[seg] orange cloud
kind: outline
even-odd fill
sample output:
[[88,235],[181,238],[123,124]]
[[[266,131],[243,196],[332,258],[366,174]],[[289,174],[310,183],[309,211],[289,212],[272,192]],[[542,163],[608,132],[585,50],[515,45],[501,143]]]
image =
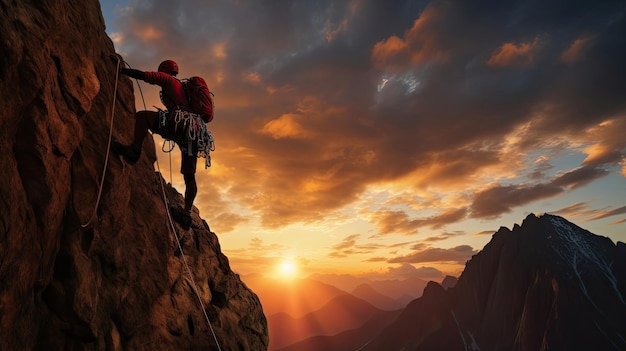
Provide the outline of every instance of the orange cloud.
[[117,48],[122,47],[125,43],[125,38],[123,33],[119,32],[114,32],[109,35],[109,36]]
[[226,233],[231,232],[239,225],[245,223],[249,221],[249,219],[245,217],[235,213],[220,213],[212,222],[215,228],[213,230],[219,233]]
[[513,43],[506,43],[494,52],[487,62],[488,66],[529,66],[534,63],[536,54],[541,49],[542,44],[538,36],[531,42],[517,45]]
[[227,58],[226,47],[226,43],[224,42],[220,42],[222,43],[218,43],[213,46],[213,54],[216,58],[221,59],[225,59]]
[[573,41],[569,47],[561,54],[561,61],[568,64],[573,64],[579,61],[583,58],[586,51],[592,45],[593,37],[586,35]]
[[348,26],[349,21],[357,14],[361,7],[359,2],[351,2],[347,7],[347,15],[342,19],[338,25],[330,22],[326,24],[325,38],[328,43],[332,42],[336,39],[338,35],[345,32]]
[[344,18],[341,22],[336,28],[330,29],[326,31],[326,33],[325,37],[327,42],[333,42],[338,35],[346,30],[348,22],[348,18]]
[[155,41],[160,39],[163,37],[163,33],[155,27],[153,26],[146,26],[144,27],[139,29],[137,32],[138,37],[145,42]]
[[308,131],[297,121],[303,116],[289,113],[288,114],[284,114],[277,119],[272,120],[269,122],[262,128],[261,133],[269,135],[274,139],[291,138],[296,139],[309,138],[315,135],[310,131]]
[[[614,165],[618,164],[623,166],[626,161],[625,156],[623,151],[626,147],[626,140],[623,136],[623,131],[626,130],[626,119],[617,118],[604,121],[590,128],[586,129],[581,137],[581,143],[591,144],[581,150],[589,156],[583,161],[583,165],[598,165],[607,164]],[[594,143],[593,141],[600,141]]]
[[253,83],[259,83],[261,80],[260,74],[257,72],[248,72],[246,73],[242,73],[243,80],[246,81]]
[[404,39],[397,36],[392,36],[375,44],[372,50],[372,59],[375,64],[380,67],[397,65],[402,66],[425,62],[431,60],[445,60],[447,55],[443,48],[438,44],[438,40],[437,27],[443,19],[443,13],[442,9],[434,6],[428,6],[414,22],[413,27],[404,33]]
[[602,144],[594,144],[584,148],[582,151],[588,155],[583,162],[583,164],[590,164],[595,165],[599,164],[616,163],[620,162],[622,155],[619,149],[613,148],[612,145]]
[[398,56],[408,50],[408,43],[404,40],[396,36],[393,36],[381,42],[376,43],[373,49],[372,55],[375,62],[376,62],[380,65],[382,65],[393,57]]

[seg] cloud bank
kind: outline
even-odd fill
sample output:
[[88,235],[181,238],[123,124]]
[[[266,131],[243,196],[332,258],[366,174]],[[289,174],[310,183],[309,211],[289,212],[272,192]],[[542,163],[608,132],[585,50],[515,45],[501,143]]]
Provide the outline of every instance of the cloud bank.
[[[620,34],[626,32],[625,6],[622,1],[578,2],[565,5],[533,1],[518,2],[414,1],[211,1],[182,1],[148,0],[131,2],[120,13],[113,39],[132,67],[153,71],[164,58],[178,61],[182,76],[203,75],[216,95],[216,118],[211,126],[218,147],[211,171],[199,174],[202,199],[203,216],[214,220],[217,231],[228,232],[256,217],[264,228],[280,228],[293,223],[322,222],[328,214],[360,201],[368,189],[383,184],[401,184],[405,192],[420,195],[421,207],[436,206],[436,213],[417,214],[407,209],[420,204],[404,203],[404,209],[382,203],[360,213],[383,234],[416,235],[421,228],[438,228],[470,218],[495,218],[534,201],[551,198],[585,186],[611,174],[626,174],[626,98],[626,47]],[[421,262],[437,255],[462,262],[473,249],[460,246],[442,253],[433,249],[393,260],[400,262]],[[586,158],[568,169],[551,161],[565,150],[575,150]],[[157,104],[155,89],[144,87],[148,107]],[[335,255],[350,254],[340,245],[334,248]],[[608,215],[624,215],[621,207]]]

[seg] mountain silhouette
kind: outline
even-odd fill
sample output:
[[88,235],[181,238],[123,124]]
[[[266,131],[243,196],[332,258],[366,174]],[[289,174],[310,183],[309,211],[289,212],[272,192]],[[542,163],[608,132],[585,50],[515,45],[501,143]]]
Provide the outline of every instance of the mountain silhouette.
[[359,277],[347,274],[321,274],[317,273],[308,277],[308,279],[315,280],[334,286],[346,292],[354,291],[358,287],[363,284],[368,284],[376,291],[383,295],[399,301],[404,301],[403,305],[420,296],[428,281],[414,276],[406,278],[388,279],[377,279],[359,276]]
[[403,280],[392,279],[386,280],[373,280],[370,284],[375,290],[386,296],[396,299],[402,303],[404,299],[410,298],[411,300],[420,296],[427,283],[425,280],[415,277],[410,277]]
[[284,313],[273,314],[267,317],[269,327],[270,343],[270,351],[293,343],[311,336],[326,335],[334,335],[346,330],[358,328],[373,317],[379,315],[382,311],[378,309],[366,301],[358,298],[350,294],[345,294],[336,297],[328,302],[325,306],[318,310],[305,315],[299,318],[293,318]]
[[358,350],[364,345],[371,340],[373,335],[378,335],[386,327],[396,320],[403,310],[397,310],[395,311],[381,311],[370,318],[365,324],[358,328],[347,330],[331,336],[321,335],[309,337],[303,340],[279,349],[275,351],[335,351]]
[[352,295],[362,299],[369,302],[373,305],[382,310],[391,311],[400,309],[406,306],[406,304],[404,304],[400,301],[391,298],[380,293],[369,284],[365,283],[358,286],[352,291]]
[[221,251],[218,238],[194,208],[192,229],[185,230],[169,221],[166,203],[181,206],[184,198],[154,171],[155,149],[151,135],[146,138],[141,159],[132,167],[108,152],[110,131],[124,141],[132,140],[135,106],[132,80],[117,75],[117,68],[109,56],[114,53],[113,43],[107,36],[99,2],[95,0],[67,1],[2,1],[0,15],[0,92],[4,98],[0,132],[3,151],[0,155],[0,328],[0,350],[218,350],[266,350],[268,343],[267,323],[259,299],[230,268],[228,259]]
[[322,308],[332,300],[347,293],[334,286],[313,280],[307,279],[298,279],[288,280],[268,278],[260,275],[246,275],[244,278],[246,285],[250,286],[260,298],[262,302],[264,311],[267,316],[280,313],[284,313],[293,318],[299,318],[307,314],[318,310]]
[[515,225],[513,229],[501,228],[486,246],[468,262],[456,285],[446,290],[436,282],[429,282],[422,296],[409,304],[398,318],[381,333],[364,344],[360,350],[529,350],[626,350],[626,244],[619,242],[615,244],[608,238],[593,234],[560,217],[546,214],[540,217],[530,214],[520,226]]

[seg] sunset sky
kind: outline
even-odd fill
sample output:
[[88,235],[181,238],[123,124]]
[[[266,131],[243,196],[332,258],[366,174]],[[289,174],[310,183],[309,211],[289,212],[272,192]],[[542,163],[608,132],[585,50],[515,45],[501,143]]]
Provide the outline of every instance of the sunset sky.
[[[217,141],[210,170],[198,167],[199,192],[195,205],[217,235],[235,273],[275,275],[348,274],[400,278],[414,275],[439,281],[445,274],[459,275],[466,261],[484,246],[501,225],[510,228],[531,213],[556,213],[584,228],[617,241],[626,241],[626,7],[624,1],[437,1],[312,1],[100,0],[108,33],[125,60],[134,68],[154,71],[163,59],[173,59],[180,65],[180,77],[203,75],[215,95],[215,120],[208,125]],[[159,106],[158,87],[141,84],[148,109]],[[179,170],[179,150],[172,153],[173,183],[181,193],[185,190]],[[170,180],[169,155],[161,153],[159,165],[166,179]],[[138,93],[136,107],[144,109]]]

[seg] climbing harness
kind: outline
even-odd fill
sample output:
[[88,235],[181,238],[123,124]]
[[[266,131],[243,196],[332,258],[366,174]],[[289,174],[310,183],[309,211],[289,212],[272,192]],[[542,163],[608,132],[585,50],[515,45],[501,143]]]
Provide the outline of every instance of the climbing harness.
[[[206,124],[199,115],[186,111],[178,109],[170,113],[167,111],[157,108],[159,113],[159,125],[162,129],[167,127],[170,118],[174,122],[173,133],[182,150],[189,156],[194,156],[193,147],[195,141],[199,157],[205,158],[205,170],[211,166],[211,158],[210,153],[215,150],[215,145],[213,137],[210,131],[206,126]],[[165,150],[165,141],[169,141],[174,140],[164,136],[164,143],[162,149],[165,153],[173,151],[173,145],[169,150]]]
[[121,61],[118,55],[117,59],[115,83],[112,102],[110,127],[108,139],[107,150],[105,158],[104,165],[100,181],[98,193],[96,203],[93,211],[89,220],[85,223],[80,224],[83,229],[89,226],[95,217],[98,209],[101,198],[104,182],[105,177],[110,153],[110,149],[112,140],[113,127],[115,108],[116,102],[117,90],[119,78],[119,70]]

